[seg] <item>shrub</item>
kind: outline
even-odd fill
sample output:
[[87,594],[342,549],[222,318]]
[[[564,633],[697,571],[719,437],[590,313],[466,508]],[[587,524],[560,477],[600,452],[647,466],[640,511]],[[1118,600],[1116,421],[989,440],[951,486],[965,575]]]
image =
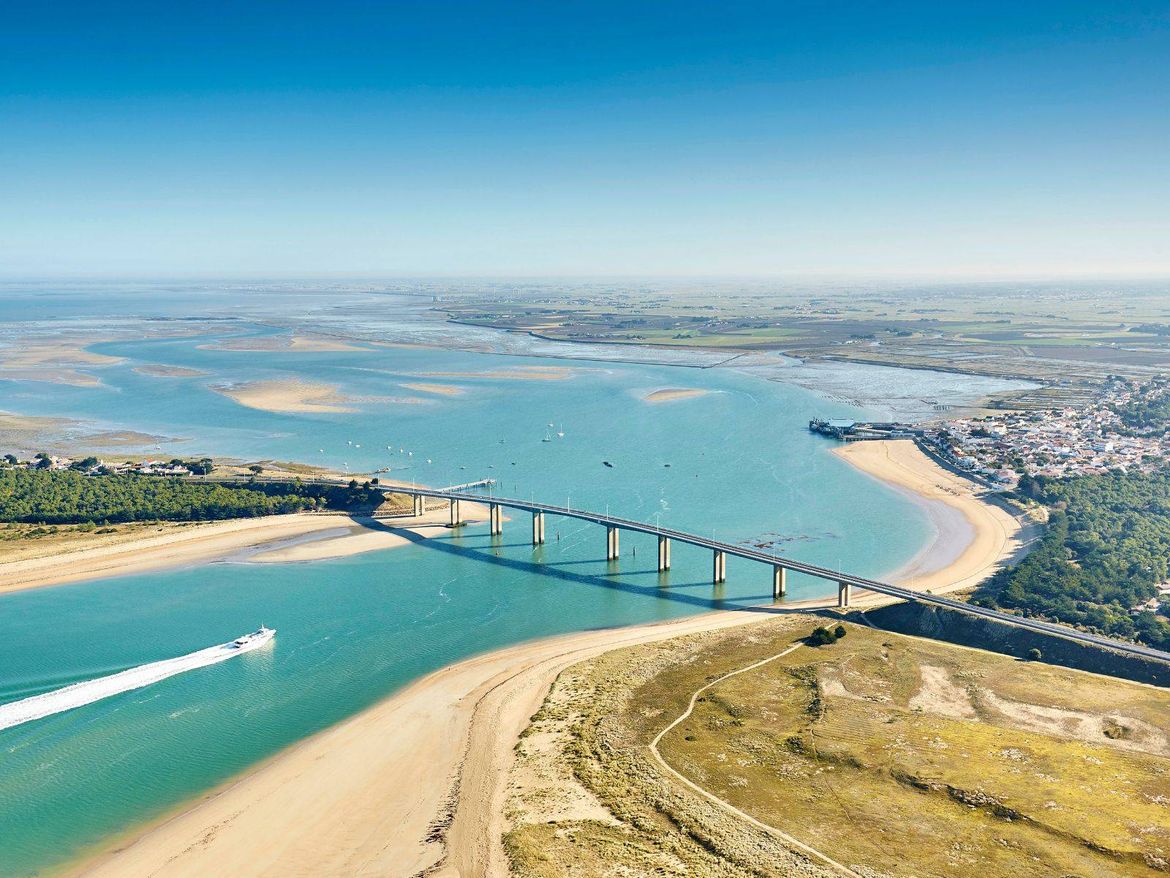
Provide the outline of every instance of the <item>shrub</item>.
[[819,626],[813,630],[809,636],[808,641],[810,645],[817,646],[828,645],[834,643],[836,639],[833,634],[825,626]]

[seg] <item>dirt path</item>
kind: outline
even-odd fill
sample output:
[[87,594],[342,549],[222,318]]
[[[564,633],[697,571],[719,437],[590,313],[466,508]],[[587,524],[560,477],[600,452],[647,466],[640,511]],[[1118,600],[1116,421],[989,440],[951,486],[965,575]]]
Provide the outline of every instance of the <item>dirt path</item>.
[[660,767],[685,786],[740,819],[773,836],[789,847],[804,854],[850,878],[863,878],[859,874],[821,852],[779,829],[753,817],[700,786],[670,766],[660,752],[658,746],[664,736],[692,715],[699,696],[708,690],[731,677],[756,669],[790,654],[804,645],[799,642],[779,653],[723,675],[693,692],[686,710],[660,732],[647,747]]

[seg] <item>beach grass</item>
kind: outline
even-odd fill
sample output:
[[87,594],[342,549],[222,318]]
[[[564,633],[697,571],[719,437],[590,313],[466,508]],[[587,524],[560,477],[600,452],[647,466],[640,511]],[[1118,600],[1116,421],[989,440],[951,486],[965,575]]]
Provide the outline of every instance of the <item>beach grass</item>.
[[[670,766],[719,798],[865,874],[935,876],[1151,875],[1164,868],[1170,846],[1170,693],[1149,687],[850,625],[847,636],[828,648],[801,647],[786,657],[719,683],[701,695],[691,716],[663,737],[659,751]],[[538,810],[518,796],[513,802],[514,827],[506,840],[519,876],[558,874],[552,868],[581,862],[577,875],[615,874],[584,865],[607,860],[634,871],[680,862],[688,875],[792,874],[792,854],[774,851],[778,842],[670,781],[655,765],[646,744],[685,709],[689,695],[722,675],[779,652],[816,623],[803,618],[796,631],[790,621],[624,649],[572,669],[562,677],[532,727],[549,735],[563,729],[576,781],[608,808],[616,823],[535,821]],[[518,750],[524,763],[528,737]]]

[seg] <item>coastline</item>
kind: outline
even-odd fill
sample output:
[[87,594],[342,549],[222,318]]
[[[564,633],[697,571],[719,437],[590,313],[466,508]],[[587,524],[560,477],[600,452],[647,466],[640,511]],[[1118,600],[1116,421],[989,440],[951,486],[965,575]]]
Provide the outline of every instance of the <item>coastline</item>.
[[[507,777],[515,743],[558,674],[572,664],[616,648],[772,618],[774,614],[832,607],[835,596],[749,610],[722,611],[619,629],[583,632],[521,644],[455,663],[419,679],[374,706],[286,749],[230,782],[150,824],[131,830],[121,841],[65,870],[69,876],[196,876],[228,868],[236,874],[431,874],[440,876],[508,874],[501,842]],[[834,452],[873,477],[916,498],[932,517],[938,536],[919,556],[892,577],[903,584],[939,593],[968,587],[1024,547],[1026,534],[1012,514],[978,496],[975,486],[937,466],[915,447],[877,448],[894,443],[859,443],[870,450]],[[864,605],[888,601],[880,595],[863,594],[854,602]]]
[[1034,526],[1026,526],[997,499],[988,497],[986,489],[941,467],[920,450],[911,439],[854,442],[840,445],[832,452],[867,475],[901,493],[925,511],[935,532],[934,538],[909,562],[884,578],[909,588],[941,594],[971,588],[995,572],[1004,562],[1022,555],[1035,535]]
[[[446,532],[447,510],[432,510],[424,516],[384,519],[350,516],[343,513],[298,513],[192,524],[154,535],[35,557],[0,563],[0,594],[101,578],[139,574],[234,558],[254,563],[282,563],[337,558],[404,545],[409,542],[403,531],[426,537]],[[472,504],[464,504],[463,518],[470,523],[486,520],[485,511]]]

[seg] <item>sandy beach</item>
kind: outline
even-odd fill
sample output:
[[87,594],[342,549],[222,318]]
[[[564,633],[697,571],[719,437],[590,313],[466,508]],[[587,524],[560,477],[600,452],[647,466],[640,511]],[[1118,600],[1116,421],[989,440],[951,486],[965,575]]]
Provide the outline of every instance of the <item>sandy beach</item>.
[[[501,839],[506,781],[516,741],[559,673],[570,665],[610,649],[765,619],[775,613],[832,606],[834,597],[751,611],[722,611],[668,622],[570,635],[519,645],[462,661],[420,679],[374,707],[290,748],[234,781],[122,840],[115,849],[74,867],[66,874],[93,876],[198,876],[221,870],[243,875],[394,875],[484,876],[508,874]],[[933,551],[918,557],[898,579],[940,592],[958,588],[983,575],[1018,548],[1020,526],[1007,512],[980,499],[974,486],[936,466],[910,443],[859,443],[842,452],[848,461],[901,490],[915,492],[923,506],[943,523]],[[883,597],[862,594],[856,603],[879,603]]]
[[334,352],[367,351],[371,349],[339,338],[298,334],[290,336],[273,336],[226,339],[217,342],[199,345],[199,349],[245,352],[266,352],[283,351],[306,352]]
[[912,588],[940,593],[968,589],[996,571],[1003,561],[1022,553],[1033,534],[1033,528],[1026,527],[1000,503],[984,498],[986,489],[937,465],[910,440],[855,442],[841,445],[833,452],[864,472],[901,492],[925,510],[936,532],[933,541],[908,564],[886,578]]
[[[0,563],[0,593],[107,577],[136,574],[232,558],[257,563],[277,563],[328,559],[396,547],[410,542],[405,532],[431,537],[446,531],[447,510],[437,509],[417,518],[355,518],[339,513],[299,513],[215,522],[174,524],[131,539],[95,539],[96,545]],[[461,516],[468,522],[486,521],[486,511],[473,504],[464,503]]]

